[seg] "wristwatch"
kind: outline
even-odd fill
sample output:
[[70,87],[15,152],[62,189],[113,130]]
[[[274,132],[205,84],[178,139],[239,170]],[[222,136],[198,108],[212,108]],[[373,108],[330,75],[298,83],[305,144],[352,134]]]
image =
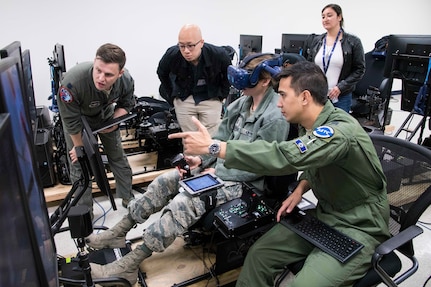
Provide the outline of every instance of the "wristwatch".
[[209,154],[213,156],[218,156],[218,155],[220,152],[221,147],[220,146],[220,141],[216,140],[215,139],[209,147]]

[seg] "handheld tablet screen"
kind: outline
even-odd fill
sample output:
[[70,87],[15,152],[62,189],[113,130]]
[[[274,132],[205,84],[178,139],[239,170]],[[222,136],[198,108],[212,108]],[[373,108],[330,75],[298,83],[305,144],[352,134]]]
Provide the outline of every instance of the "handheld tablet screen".
[[180,182],[180,183],[189,194],[194,195],[199,194],[205,191],[217,188],[223,185],[223,182],[215,176],[210,174],[205,174],[197,176],[181,181]]

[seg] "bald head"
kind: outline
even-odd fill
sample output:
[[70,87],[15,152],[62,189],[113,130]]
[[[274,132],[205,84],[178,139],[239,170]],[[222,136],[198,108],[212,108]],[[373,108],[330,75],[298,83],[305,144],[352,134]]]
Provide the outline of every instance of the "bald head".
[[195,24],[185,24],[180,30],[178,37],[178,42],[186,43],[187,42],[196,42],[202,39],[202,35],[201,30],[199,26]]

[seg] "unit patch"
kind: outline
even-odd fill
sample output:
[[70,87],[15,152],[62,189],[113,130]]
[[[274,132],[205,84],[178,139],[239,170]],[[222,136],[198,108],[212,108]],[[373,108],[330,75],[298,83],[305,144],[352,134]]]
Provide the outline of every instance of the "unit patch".
[[62,86],[60,89],[59,95],[61,100],[66,103],[71,103],[73,100],[73,98],[69,91],[69,90]]
[[329,138],[333,136],[334,135],[334,131],[331,127],[327,126],[319,126],[313,131],[313,135],[314,135],[319,138]]
[[301,139],[297,139],[296,138],[295,143],[301,153],[305,153],[307,151],[307,147],[306,146]]

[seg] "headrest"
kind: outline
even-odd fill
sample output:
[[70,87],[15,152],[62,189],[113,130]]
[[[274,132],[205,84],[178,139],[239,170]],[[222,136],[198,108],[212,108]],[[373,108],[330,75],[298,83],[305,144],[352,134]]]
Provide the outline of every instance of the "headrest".
[[[240,90],[247,88],[251,88],[255,86],[259,80],[260,73],[264,70],[270,73],[272,77],[278,74],[281,70],[283,60],[281,56],[267,53],[256,53],[248,56],[243,59],[240,63],[238,67],[231,65],[228,68],[228,79],[231,84],[236,88]],[[264,60],[260,63],[251,71],[244,69],[251,60],[266,55],[270,55],[274,57],[270,59]]]
[[283,61],[283,66],[290,65],[292,65],[298,62],[302,61],[306,61],[305,57],[299,54],[295,53],[285,53],[281,54]]
[[377,59],[385,59],[386,57],[387,45],[389,40],[389,36],[384,36],[377,41],[376,40],[375,46],[372,52],[372,56]]

